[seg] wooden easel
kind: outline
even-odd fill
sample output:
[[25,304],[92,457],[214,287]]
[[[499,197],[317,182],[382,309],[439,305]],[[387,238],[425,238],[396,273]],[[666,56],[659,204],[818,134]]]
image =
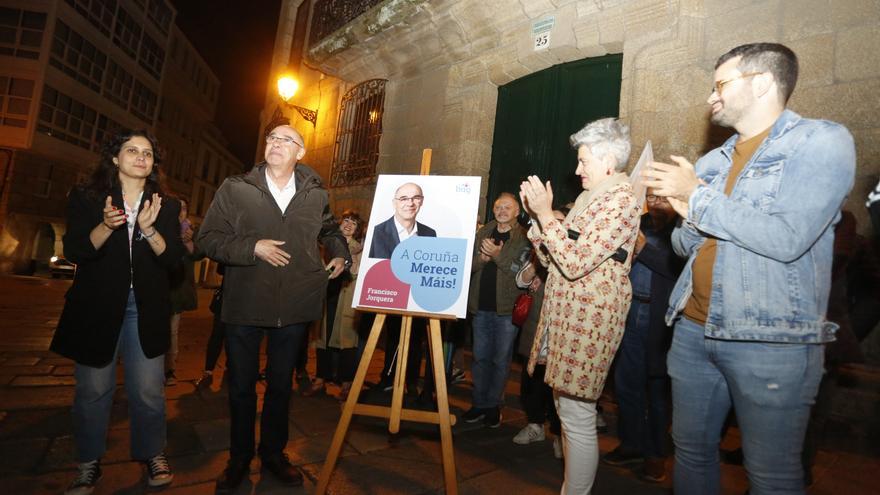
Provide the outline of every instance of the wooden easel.
[[[446,493],[450,495],[457,495],[457,486],[451,428],[456,418],[449,413],[440,324],[440,319],[455,319],[453,315],[424,314],[408,312],[385,311],[377,313],[360,362],[327,456],[322,468],[315,493],[319,495],[326,493],[332,472],[339,455],[353,415],[389,418],[389,433],[395,434],[399,432],[401,420],[440,425],[442,460]],[[405,378],[413,317],[426,317],[429,321],[428,337],[437,399],[438,412],[403,409]],[[391,407],[357,403],[362,391],[364,380],[387,314],[401,314],[402,318],[396,368],[393,386]],[[424,149],[420,175],[429,175],[432,149]],[[373,308],[362,308],[367,311],[377,311]]]

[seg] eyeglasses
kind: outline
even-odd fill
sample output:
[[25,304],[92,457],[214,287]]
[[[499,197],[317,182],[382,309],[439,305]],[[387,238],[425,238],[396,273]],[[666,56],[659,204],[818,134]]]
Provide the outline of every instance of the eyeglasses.
[[292,138],[287,137],[279,136],[275,134],[269,134],[266,138],[266,143],[271,145],[277,142],[285,144],[295,144],[300,147],[305,147],[300,143]]
[[398,202],[405,203],[412,202],[421,204],[425,196],[421,195],[416,195],[411,197],[405,196],[395,198]]
[[720,95],[723,90],[724,86],[728,84],[737,80],[762,74],[764,72],[751,72],[749,73],[741,74],[741,75],[727,79],[714,82],[714,85],[710,94],[715,93]]

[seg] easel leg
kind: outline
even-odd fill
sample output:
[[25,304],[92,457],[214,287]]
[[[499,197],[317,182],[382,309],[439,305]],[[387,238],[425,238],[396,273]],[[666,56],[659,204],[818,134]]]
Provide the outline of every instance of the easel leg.
[[453,495],[457,494],[457,484],[448,400],[442,346],[440,323],[437,319],[430,319],[429,342],[432,355],[433,369],[438,407],[442,455],[446,494]]
[[399,346],[396,364],[396,368],[391,407],[391,412],[389,424],[389,432],[395,434],[399,432],[401,417],[401,412],[405,387],[406,372],[408,364],[408,354],[409,350],[412,321],[412,316],[403,316],[401,324]]
[[377,344],[386,315],[381,313],[377,314],[361,359],[358,369],[336,430],[326,459],[322,467],[315,494],[321,495],[325,493],[334,467],[339,455],[357,403],[363,387],[364,380]]

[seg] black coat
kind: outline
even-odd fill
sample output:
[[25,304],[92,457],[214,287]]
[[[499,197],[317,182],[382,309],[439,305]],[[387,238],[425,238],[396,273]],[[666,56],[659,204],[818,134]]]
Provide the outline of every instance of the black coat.
[[[390,259],[392,253],[394,249],[400,242],[393,215],[391,218],[379,224],[374,228],[370,250],[369,258],[384,259]],[[416,222],[416,228],[417,236],[424,237],[436,237],[436,231],[426,225]]]
[[647,242],[634,261],[643,264],[651,270],[651,296],[649,316],[649,328],[646,346],[646,359],[649,376],[666,376],[666,355],[671,342],[672,328],[666,325],[665,318],[671,294],[679,275],[683,268],[685,260],[675,254],[671,245],[671,234],[675,226],[675,221],[671,221],[660,231],[654,230],[651,216],[646,214],[641,218],[640,229],[647,238]]
[[[208,257],[226,265],[223,286],[221,320],[227,324],[266,327],[279,327],[318,320],[322,317],[328,277],[318,244],[322,244],[328,258],[342,258],[351,261],[348,245],[329,207],[329,195],[316,172],[303,164],[297,164],[294,170],[296,192],[284,211],[280,210],[269,189],[265,174],[265,164],[259,164],[248,173],[227,178],[218,190],[199,230],[196,244]],[[284,241],[280,248],[291,255],[290,263],[282,267],[275,267],[254,256],[257,240],[270,239]]]
[[[159,256],[155,255],[136,225],[134,231],[130,257],[127,228],[123,226],[112,233],[100,249],[95,249],[89,237],[91,231],[103,221],[104,198],[90,198],[82,189],[74,188],[68,198],[66,231],[63,238],[65,257],[77,265],[74,281],[67,293],[64,307],[50,349],[83,365],[102,367],[110,364],[115,352],[129,296],[129,289],[133,284],[138,310],[138,328],[141,346],[147,358],[153,358],[166,353],[170,343],[170,305],[169,272],[181,259],[184,252],[178,219],[180,203],[165,196],[154,226],[166,241],[166,250]],[[122,207],[123,203],[121,191],[117,189],[112,192],[113,204]]]

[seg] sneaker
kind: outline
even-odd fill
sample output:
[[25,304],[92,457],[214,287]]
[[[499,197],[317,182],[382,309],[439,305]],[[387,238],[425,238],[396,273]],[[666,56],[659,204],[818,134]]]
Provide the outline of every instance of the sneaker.
[[490,428],[497,428],[501,426],[502,417],[501,412],[499,407],[491,408],[485,412],[484,425]]
[[204,370],[202,376],[199,380],[196,385],[197,388],[204,389],[210,388],[213,382],[213,371]]
[[167,370],[165,374],[165,386],[174,386],[177,384],[177,380],[173,369],[169,370]]
[[615,466],[623,466],[640,463],[644,462],[644,457],[640,454],[630,451],[618,446],[617,448],[604,456],[601,459],[604,464]]
[[653,483],[660,483],[666,480],[665,463],[665,459],[661,457],[650,457],[645,459],[644,469],[640,475],[640,479]]
[[158,487],[167,485],[171,483],[173,479],[173,474],[167,459],[164,453],[160,453],[145,462],[148,472],[147,482],[150,487]]
[[73,480],[64,493],[66,495],[88,495],[93,492],[98,482],[102,477],[102,473],[100,465],[100,460],[95,460],[90,462],[79,464],[77,468],[77,477]]
[[474,423],[484,418],[486,414],[486,410],[479,408],[473,407],[463,414],[462,419],[463,420],[468,423]]
[[454,367],[452,371],[451,376],[450,383],[454,385],[465,381],[466,375],[464,370]]
[[513,438],[513,442],[520,445],[526,445],[533,442],[536,442],[545,440],[545,435],[543,425],[535,423],[529,423],[519,431],[517,435]]
[[561,436],[554,437],[553,445],[554,457],[557,459],[564,459],[564,452],[562,440]]
[[601,412],[597,412],[596,421],[597,433],[608,433],[608,426]]

